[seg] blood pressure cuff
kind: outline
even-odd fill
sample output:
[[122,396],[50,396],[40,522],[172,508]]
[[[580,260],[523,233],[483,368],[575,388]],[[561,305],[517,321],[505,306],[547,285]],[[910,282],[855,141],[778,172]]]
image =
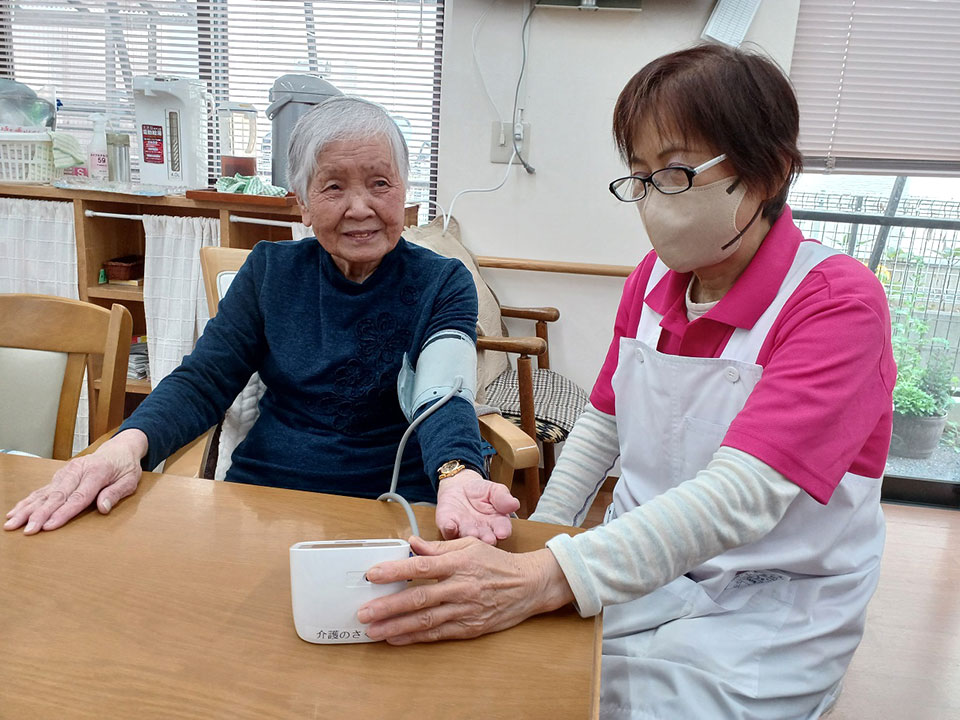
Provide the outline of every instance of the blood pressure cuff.
[[477,378],[477,360],[475,344],[469,336],[459,330],[445,330],[436,333],[427,339],[420,352],[415,372],[405,352],[397,384],[400,405],[408,422],[412,422],[418,411],[425,405],[446,395],[456,386],[457,378],[462,378],[462,385],[456,395],[464,398],[473,403],[475,398]]

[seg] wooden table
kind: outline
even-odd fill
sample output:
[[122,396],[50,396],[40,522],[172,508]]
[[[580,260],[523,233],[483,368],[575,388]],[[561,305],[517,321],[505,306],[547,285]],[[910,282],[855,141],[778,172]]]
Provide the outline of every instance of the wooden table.
[[[146,473],[137,494],[119,504],[108,517],[90,511],[58,531],[32,536],[0,531],[0,718],[339,718],[550,719],[596,717],[598,708],[601,629],[600,619],[581,619],[570,608],[531,619],[513,629],[474,640],[402,647],[378,643],[332,646],[307,644],[295,634],[290,603],[288,549],[295,541],[404,536],[409,532],[403,511],[395,504]],[[5,511],[28,492],[45,483],[61,462],[0,455],[0,505]],[[502,546],[515,551],[539,548],[556,531],[548,526],[515,520],[513,537]],[[424,538],[437,538],[432,508],[415,508]]]

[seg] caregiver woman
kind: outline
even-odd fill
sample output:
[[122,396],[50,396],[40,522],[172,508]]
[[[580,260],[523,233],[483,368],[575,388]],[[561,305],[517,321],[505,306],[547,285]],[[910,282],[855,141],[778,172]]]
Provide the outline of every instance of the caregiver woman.
[[367,574],[375,583],[425,576],[442,580],[372,602],[360,611],[360,620],[375,620],[368,633],[397,643],[477,636],[574,601],[584,617],[604,611],[602,716],[612,718],[816,718],[833,702],[863,630],[866,606],[877,584],[884,532],[879,502],[881,478],[891,435],[891,394],[895,379],[887,302],[877,279],[858,261],[804,238],[784,201],[799,167],[797,103],[789,82],[769,59],[717,46],[702,46],[658,58],[635,75],[620,94],[614,113],[614,136],[630,173],[609,186],[618,199],[636,204],[653,247],[626,282],[609,351],[587,407],[573,431],[532,520],[578,525],[618,454],[623,468],[603,527],[573,537],[558,534],[536,553],[510,554],[470,539],[433,543],[414,540],[417,558],[379,566]]

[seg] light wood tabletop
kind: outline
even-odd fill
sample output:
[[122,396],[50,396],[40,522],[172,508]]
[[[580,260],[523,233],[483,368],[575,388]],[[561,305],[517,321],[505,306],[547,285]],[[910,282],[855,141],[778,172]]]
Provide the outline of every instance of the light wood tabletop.
[[[297,638],[292,619],[288,548],[297,541],[405,536],[410,532],[400,506],[373,501],[145,473],[138,494],[121,502],[108,517],[90,510],[60,530],[35,536],[0,531],[0,717],[5,718],[396,718],[588,718],[597,716],[600,666],[601,620],[581,618],[570,608],[533,618],[512,629],[473,640],[401,647],[384,644],[314,645]],[[0,454],[0,505],[4,510],[47,481],[61,463]],[[513,537],[500,546],[513,551],[537,549],[557,531],[549,526],[517,520]],[[432,508],[415,508],[423,537],[437,539]]]

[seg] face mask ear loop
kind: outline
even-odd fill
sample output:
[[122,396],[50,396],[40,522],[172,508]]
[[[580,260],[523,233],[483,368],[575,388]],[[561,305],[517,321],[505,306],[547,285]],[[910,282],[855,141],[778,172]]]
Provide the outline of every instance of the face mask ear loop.
[[748,230],[759,216],[764,204],[761,203],[745,227],[732,239],[727,243],[721,246],[721,250],[725,250],[731,246],[735,242],[741,238],[744,233]]

